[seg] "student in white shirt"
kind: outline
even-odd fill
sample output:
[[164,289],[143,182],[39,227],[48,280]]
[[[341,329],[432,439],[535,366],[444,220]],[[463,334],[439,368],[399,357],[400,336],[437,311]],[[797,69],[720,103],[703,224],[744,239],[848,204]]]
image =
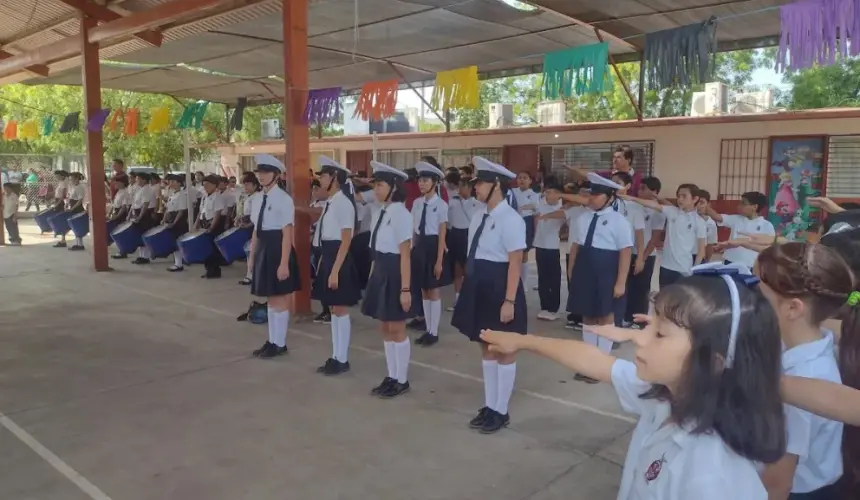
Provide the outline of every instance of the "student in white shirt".
[[[186,179],[184,174],[167,174],[166,180],[172,193],[165,205],[165,212],[161,223],[167,226],[174,239],[177,239],[189,231],[188,214],[188,192],[185,188],[185,181]],[[180,272],[184,270],[182,253],[178,249],[173,252],[174,264],[168,268],[168,272]]]
[[702,263],[705,256],[705,247],[706,235],[704,222],[696,210],[699,188],[692,184],[681,184],[676,191],[677,207],[663,204],[655,200],[648,200],[622,195],[624,199],[634,201],[648,208],[659,211],[666,217],[667,222],[664,246],[661,256],[661,265],[659,279],[660,287],[668,286],[682,277],[690,274],[693,266]]
[[[194,232],[202,230],[211,235],[214,247],[214,239],[222,233],[225,229],[224,201],[218,188],[221,179],[219,175],[211,174],[204,178],[202,184],[205,194],[201,202],[199,216],[195,224]],[[204,262],[206,271],[202,278],[207,279],[216,279],[221,277],[221,268],[222,258],[219,250],[215,246],[214,250]]]
[[[414,233],[413,237],[411,261],[412,269],[411,282],[414,287],[421,290],[422,303],[427,331],[415,340],[415,344],[424,347],[429,347],[437,343],[442,310],[441,298],[439,289],[452,283],[451,271],[446,250],[446,237],[448,222],[448,205],[438,193],[443,177],[443,171],[427,162],[421,161],[415,165],[418,176],[418,185],[422,196],[414,201],[412,211]],[[413,314],[418,314],[422,311],[413,307]]]
[[[627,304],[624,322],[632,328],[638,328],[638,324],[634,323],[634,314],[647,314],[649,309],[651,287],[655,266],[657,252],[656,248],[662,243],[666,220],[664,215],[659,211],[642,206],[645,226],[643,234],[646,245],[645,250],[642,254],[638,254],[634,266],[634,271],[642,260],[642,271],[638,273],[631,272],[628,277]],[[651,176],[642,180],[639,191],[640,198],[658,200],[661,187],[661,181],[656,177]]]
[[528,255],[532,248],[535,235],[535,212],[540,195],[532,189],[533,179],[529,172],[523,171],[517,174],[517,187],[511,190],[512,194],[517,206],[515,207],[524,220],[526,225],[526,249],[523,254],[523,263],[521,273],[521,279],[526,283],[528,275],[527,272]]
[[[69,173],[63,170],[58,170],[53,173],[57,179],[57,183],[54,189],[54,205],[51,209],[52,217],[62,214],[66,209],[66,202],[68,195],[69,177]],[[60,234],[55,231],[55,236],[60,236],[60,241],[53,245],[56,248],[66,248],[66,233]]]
[[225,230],[230,228],[235,217],[237,201],[235,192],[229,189],[228,188],[228,179],[223,176],[219,176],[219,182],[218,189],[224,205],[223,214],[225,217]]
[[[128,220],[134,224],[141,235],[156,225],[155,217],[156,201],[156,196],[152,187],[149,182],[150,178],[149,174],[142,172],[138,172],[135,176],[137,182],[133,197],[131,208]],[[146,264],[150,263],[150,257],[148,248],[141,242],[138,252],[138,258],[131,262],[135,264]]]
[[785,451],[785,424],[779,392],[780,373],[780,341],[778,323],[764,296],[754,288],[753,276],[712,275],[686,277],[660,291],[655,300],[655,317],[647,317],[642,332],[606,325],[595,331],[616,341],[631,340],[636,346],[635,362],[618,359],[585,342],[487,331],[480,336],[496,353],[511,354],[521,350],[529,350],[597,380],[612,384],[625,411],[639,415],[625,461],[617,500],[647,499],[672,500],[766,500],[768,496],[757,471],[758,464],[776,461]]
[[[259,197],[261,188],[260,184],[255,174],[251,172],[245,172],[242,176],[242,187],[243,191],[237,203],[237,215],[234,223],[234,227],[253,228],[253,221],[251,221],[251,214],[252,198]],[[249,286],[253,280],[253,258],[251,252],[247,250],[246,273],[244,278],[238,282],[240,285]],[[250,249],[250,242],[247,248]]]
[[[310,227],[311,249],[311,274],[312,282],[316,279],[317,265],[319,264],[321,256],[321,250],[320,243],[316,236],[318,223],[320,217],[328,198],[327,194],[321,187],[319,179],[312,179],[311,190],[311,202],[307,211],[311,217],[312,223]],[[321,301],[322,311],[312,320],[316,323],[331,324],[331,311],[329,307]]]
[[554,177],[549,177],[544,180],[542,192],[543,196],[537,202],[535,219],[536,229],[533,243],[538,277],[538,290],[541,307],[541,311],[537,315],[538,319],[553,321],[557,319],[560,306],[561,277],[562,271],[560,261],[560,229],[565,220],[565,213],[560,195],[563,188]]
[[508,407],[516,380],[516,357],[512,354],[500,354],[489,351],[486,344],[480,342],[480,333],[484,328],[503,329],[526,334],[528,319],[524,288],[520,275],[523,253],[525,249],[525,221],[505,200],[507,185],[515,176],[509,169],[480,157],[474,157],[472,163],[476,168],[476,198],[487,205],[472,218],[469,230],[469,249],[465,276],[460,297],[453,312],[451,324],[472,341],[481,345],[485,403],[468,425],[486,434],[495,433],[508,425],[510,420]]
[[4,224],[9,235],[9,244],[12,246],[20,246],[22,241],[19,234],[17,214],[18,211],[20,183],[5,182],[3,185],[3,214]]
[[251,294],[266,298],[268,309],[268,340],[252,354],[262,359],[273,358],[287,353],[287,333],[289,324],[293,293],[302,287],[294,245],[295,206],[292,197],[277,185],[278,178],[285,172],[285,167],[279,160],[268,154],[259,154],[255,156],[257,178],[263,190],[249,199],[251,220],[254,225],[251,242],[251,250],[253,265],[253,277],[251,285]]
[[[771,236],[775,235],[775,229],[771,222],[760,215],[767,210],[768,198],[762,193],[753,191],[742,194],[739,208],[740,214],[731,215],[719,214],[709,206],[707,211],[709,216],[719,225],[731,229],[730,240],[734,240],[747,235],[761,234]],[[758,253],[746,248],[737,247],[726,249],[723,254],[725,261],[751,267],[755,262]]]
[[[587,211],[586,207],[579,202],[587,200],[584,196],[580,201],[572,201],[568,199],[571,195],[575,197],[579,196],[579,186],[576,184],[571,184],[567,186],[567,193],[562,196],[566,204],[564,209],[565,219],[568,229],[566,260],[564,270],[564,276],[568,283],[569,289],[570,272],[570,249],[574,246],[577,225],[577,221],[581,215]],[[578,314],[572,313],[566,303],[567,320],[564,328],[571,329],[582,329],[582,316]]]
[[[84,203],[86,196],[86,187],[82,184],[83,176],[80,172],[73,172],[69,174],[68,199],[66,210],[67,214],[78,214],[85,212]],[[75,237],[73,245],[67,249],[71,251],[80,251],[84,250],[83,242],[81,238]]]
[[[785,374],[842,383],[833,332],[822,327],[824,321],[837,315],[860,286],[855,272],[836,251],[824,245],[797,242],[774,245],[761,252],[756,263],[762,290],[777,313],[784,349],[782,363]],[[785,456],[776,463],[769,464],[761,476],[771,499],[839,499],[837,483],[844,471],[847,475],[845,485],[857,485],[858,444],[843,439],[843,424],[817,416],[786,404],[787,447]],[[852,311],[842,323],[842,340],[838,355],[843,362],[841,367],[849,377],[846,382],[856,384],[857,362],[860,352],[859,333],[857,311]],[[843,468],[843,457],[849,461]]]
[[317,225],[315,246],[319,247],[320,256],[313,285],[312,297],[331,308],[332,355],[316,372],[326,375],[338,375],[349,371],[350,366],[348,358],[351,333],[351,324],[348,309],[360,302],[361,293],[358,274],[349,251],[356,224],[356,208],[353,200],[345,194],[343,188],[348,181],[349,171],[333,159],[321,155],[319,159],[321,188],[328,196]]
[[454,304],[446,310],[453,311],[459,296],[465,274],[465,268],[468,252],[468,231],[472,217],[483,208],[482,204],[472,196],[473,186],[468,179],[453,173],[448,175],[449,183],[458,185],[459,189],[449,195],[447,241],[448,256],[452,266],[455,293]]
[[[127,174],[120,172],[114,176],[113,181],[115,183],[117,190],[111,202],[111,207],[107,219],[107,231],[109,242],[112,242],[112,233],[115,228],[127,220],[130,212],[133,200],[128,188],[130,182],[130,178]],[[127,254],[117,253],[111,258],[120,259],[127,258]]]
[[357,231],[351,242],[350,249],[358,276],[361,289],[365,288],[371,270],[372,256],[369,248],[372,224],[371,218],[373,210],[378,207],[374,189],[370,186],[365,184],[355,187],[354,183],[354,197],[358,221]]
[[[697,212],[704,222],[705,226],[706,241],[705,254],[703,262],[710,262],[714,252],[715,246],[718,242],[718,232],[717,223],[707,214],[710,208],[711,194],[706,190],[701,189],[698,191],[699,201],[697,204]],[[743,264],[747,267],[751,268],[753,264]],[[694,253],[694,260],[698,257]]]
[[[644,271],[646,242],[645,235],[645,208],[636,203],[628,202],[619,198],[614,204],[614,209],[619,213],[623,214],[629,225],[632,236],[633,246],[631,250],[630,268],[628,272],[624,296],[615,300],[614,315],[614,324],[619,327],[626,326],[624,320],[630,295],[629,287],[632,277]],[[632,175],[621,171],[611,174],[610,179],[622,187],[622,192],[627,193],[632,185]]]
[[409,391],[408,370],[411,352],[411,347],[406,328],[406,320],[412,316],[411,247],[413,232],[412,214],[405,208],[406,191],[404,183],[408,177],[406,173],[376,161],[372,161],[375,196],[380,202],[373,210],[369,248],[373,256],[373,265],[361,309],[362,313],[381,322],[387,373],[382,382],[371,390],[371,394],[386,399],[394,398]]

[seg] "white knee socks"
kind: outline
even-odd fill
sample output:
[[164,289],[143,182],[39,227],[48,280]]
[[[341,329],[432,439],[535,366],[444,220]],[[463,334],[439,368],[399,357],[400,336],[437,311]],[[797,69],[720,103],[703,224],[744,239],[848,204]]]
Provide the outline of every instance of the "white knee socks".
[[441,319],[442,305],[441,300],[430,300],[428,301],[424,301],[425,305],[425,317],[429,333],[434,336],[438,336],[439,323]]
[[485,406],[491,409],[495,408],[498,395],[498,363],[494,360],[483,360],[482,362],[485,397]]
[[410,361],[411,349],[411,344],[408,338],[401,342],[393,343],[395,349],[396,359],[396,378],[398,382],[402,384],[408,382],[408,370]]
[[173,254],[174,260],[174,266],[178,268],[183,267],[183,260],[181,252],[177,251],[176,250]]
[[81,238],[75,238],[74,243],[77,246],[83,246],[83,243]]
[[149,249],[146,247],[140,247],[138,253],[139,258],[149,259]]
[[[279,347],[286,347],[286,340],[290,316],[290,311],[276,311],[273,313],[270,312],[270,318],[274,316],[274,323],[270,319],[269,328],[270,343],[271,342]],[[270,308],[269,311],[273,311]]]
[[332,331],[334,348],[333,351],[333,358],[344,363],[348,362],[348,354],[350,342],[351,328],[350,318],[348,314],[341,316],[332,315]]
[[384,347],[386,362],[387,369],[389,378],[394,379],[397,377],[397,367],[396,352],[395,343],[391,341],[384,341]]
[[516,375],[516,362],[508,364],[498,364],[498,393],[494,410],[503,415],[507,415],[509,402],[514,388]]

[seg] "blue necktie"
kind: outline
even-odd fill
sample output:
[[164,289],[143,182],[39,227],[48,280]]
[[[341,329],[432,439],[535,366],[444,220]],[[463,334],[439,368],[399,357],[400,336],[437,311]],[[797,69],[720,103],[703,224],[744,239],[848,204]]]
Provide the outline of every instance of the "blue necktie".
[[486,213],[483,214],[481,222],[477,229],[470,245],[466,266],[466,273],[471,273],[474,269],[474,262],[480,238],[484,229],[487,220],[490,214]]
[[419,224],[419,236],[425,236],[426,228],[426,216],[428,207],[428,203],[424,202],[423,208]]
[[378,233],[385,214],[386,208],[382,208],[379,218],[373,229],[371,240],[371,256],[375,256],[377,237]]
[[583,247],[591,247],[599,216],[599,214],[595,213],[590,223],[587,233],[585,241]]
[[260,210],[258,216],[255,229],[256,235],[258,236],[261,234],[263,222],[264,215],[267,205],[267,194],[264,193]]

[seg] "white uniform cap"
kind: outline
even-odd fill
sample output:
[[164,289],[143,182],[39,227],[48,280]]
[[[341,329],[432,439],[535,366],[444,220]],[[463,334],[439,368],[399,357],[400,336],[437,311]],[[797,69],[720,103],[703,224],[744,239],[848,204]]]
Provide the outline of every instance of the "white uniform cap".
[[437,176],[444,179],[444,173],[438,168],[427,162],[423,161],[419,161],[415,166],[419,177],[423,175],[427,176],[428,175]]
[[254,154],[255,162],[258,168],[262,165],[267,165],[275,168],[281,173],[285,172],[285,167],[283,163],[273,156],[268,154]]
[[593,172],[588,172],[586,177],[588,182],[590,182],[591,186],[601,186],[606,189],[619,190],[623,189],[622,186]]
[[319,165],[322,168],[329,167],[344,171],[349,175],[350,171],[336,161],[324,155],[321,155],[318,157]]
[[374,160],[372,160],[371,163],[373,174],[390,174],[394,176],[402,178],[404,180],[408,179],[408,175],[403,171],[397,169],[390,166]]
[[502,176],[513,180],[517,175],[501,165],[494,163],[482,157],[476,156],[472,158],[472,163],[475,167],[477,172],[475,173],[479,173],[482,171],[491,173],[496,176]]

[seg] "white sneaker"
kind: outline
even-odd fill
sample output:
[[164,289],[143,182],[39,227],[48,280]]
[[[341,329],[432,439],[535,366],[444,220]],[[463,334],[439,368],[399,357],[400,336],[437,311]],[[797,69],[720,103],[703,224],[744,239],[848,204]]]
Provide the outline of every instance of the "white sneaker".
[[549,319],[548,315],[550,314],[548,311],[542,310],[537,314],[537,317],[538,319],[547,320]]
[[446,311],[449,312],[453,312],[456,304],[446,307]]
[[543,319],[550,321],[556,321],[559,317],[558,313],[554,313],[548,311]]

